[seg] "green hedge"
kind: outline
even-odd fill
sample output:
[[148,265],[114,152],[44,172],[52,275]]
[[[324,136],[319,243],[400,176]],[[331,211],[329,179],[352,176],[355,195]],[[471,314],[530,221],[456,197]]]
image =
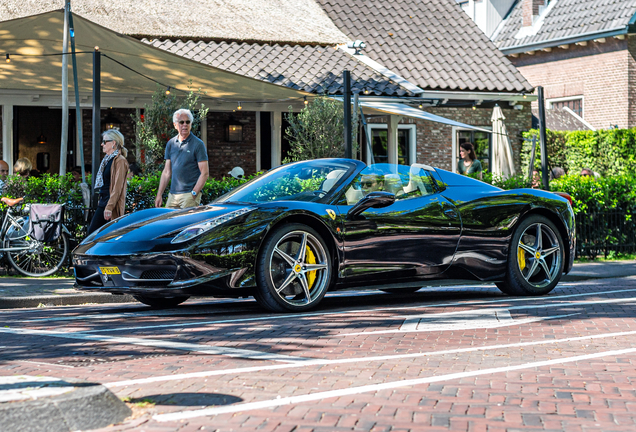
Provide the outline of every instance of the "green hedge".
[[[631,129],[617,129],[590,131],[546,131],[548,158],[548,165],[552,167],[561,166],[567,173],[578,174],[584,168],[590,168],[604,176],[622,175],[636,172],[636,128]],[[535,158],[535,168],[540,167],[541,153],[539,142],[539,131],[535,129],[524,133],[524,139],[521,152],[521,165],[526,172],[529,165],[532,145],[532,137],[536,135],[537,139]]]
[[[155,199],[160,180],[160,173],[144,177],[134,177],[129,180],[126,199],[126,211],[135,211],[154,207]],[[225,178],[218,180],[211,178],[208,179],[202,191],[202,196],[201,203],[206,204],[212,201],[216,198],[230,191],[236,187],[254,177],[254,175],[242,180],[234,179],[233,177]],[[169,190],[165,190],[163,198],[165,205]]]

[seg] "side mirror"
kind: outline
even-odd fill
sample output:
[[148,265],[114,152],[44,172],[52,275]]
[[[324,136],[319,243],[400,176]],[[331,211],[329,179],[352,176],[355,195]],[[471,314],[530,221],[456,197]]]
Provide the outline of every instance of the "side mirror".
[[370,193],[359,201],[359,202],[352,207],[347,214],[347,218],[351,219],[370,208],[383,208],[389,206],[395,202],[395,195],[391,193],[382,191],[376,191]]

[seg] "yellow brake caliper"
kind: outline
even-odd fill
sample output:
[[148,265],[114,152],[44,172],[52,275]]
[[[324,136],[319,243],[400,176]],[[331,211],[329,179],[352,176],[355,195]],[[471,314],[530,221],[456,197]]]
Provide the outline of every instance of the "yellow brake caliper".
[[520,247],[518,249],[518,262],[520,270],[524,270],[526,266],[525,255],[525,254],[524,250]]
[[[305,259],[307,264],[315,264],[316,260],[315,256],[309,246],[307,246],[306,249],[306,255]],[[316,277],[316,271],[314,270],[315,271],[308,272],[306,276],[307,276],[307,280],[309,289],[311,289],[315,281]]]

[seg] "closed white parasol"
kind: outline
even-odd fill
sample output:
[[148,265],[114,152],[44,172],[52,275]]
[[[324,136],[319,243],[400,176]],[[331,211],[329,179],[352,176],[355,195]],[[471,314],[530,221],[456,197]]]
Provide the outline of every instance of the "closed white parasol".
[[499,176],[506,179],[515,174],[512,149],[504,121],[505,117],[500,107],[496,104],[491,118],[492,124],[492,172],[494,176]]

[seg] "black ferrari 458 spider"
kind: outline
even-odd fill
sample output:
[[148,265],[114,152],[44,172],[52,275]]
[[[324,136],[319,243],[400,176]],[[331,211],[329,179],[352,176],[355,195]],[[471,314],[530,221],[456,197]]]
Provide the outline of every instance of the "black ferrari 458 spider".
[[236,297],[252,296],[265,308],[272,311],[304,311],[317,306],[328,290],[377,288],[389,292],[412,292],[426,285],[473,281],[493,281],[505,294],[527,296],[548,294],[572,267],[575,249],[574,216],[569,201],[550,192],[530,189],[504,190],[467,177],[417,163],[410,166],[383,164],[369,165],[350,159],[321,159],[288,164],[269,171],[206,205],[180,210],[157,208],[130,213],[112,221],[85,239],[72,254],[77,288],[132,295],[139,301],[154,307],[172,307],[193,296]]

